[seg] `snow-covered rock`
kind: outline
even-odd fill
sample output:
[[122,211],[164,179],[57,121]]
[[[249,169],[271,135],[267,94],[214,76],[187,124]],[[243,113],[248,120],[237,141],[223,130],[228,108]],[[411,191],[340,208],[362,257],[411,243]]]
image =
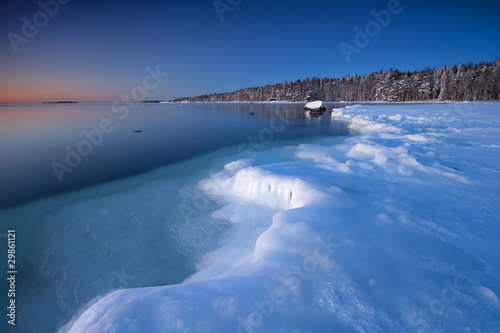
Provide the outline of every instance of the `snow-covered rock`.
[[306,110],[317,111],[325,111],[326,109],[325,105],[324,105],[323,101],[314,101],[306,104],[304,107]]

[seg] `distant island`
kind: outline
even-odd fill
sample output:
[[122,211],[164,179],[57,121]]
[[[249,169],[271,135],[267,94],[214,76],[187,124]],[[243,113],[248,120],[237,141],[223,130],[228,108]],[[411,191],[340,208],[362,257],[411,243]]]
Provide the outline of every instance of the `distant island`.
[[50,102],[43,102],[43,104],[74,104],[79,102],[76,101],[54,101]]
[[362,76],[357,75],[338,78],[308,78],[291,82],[286,82],[260,87],[250,87],[231,92],[180,98],[175,99],[174,102],[249,102],[272,101],[290,101],[295,102],[319,100],[337,102],[370,101],[405,102],[438,100],[439,101],[489,101],[500,100],[500,58],[495,61],[476,64],[470,63],[423,70],[410,72],[404,72],[397,70],[381,71]]

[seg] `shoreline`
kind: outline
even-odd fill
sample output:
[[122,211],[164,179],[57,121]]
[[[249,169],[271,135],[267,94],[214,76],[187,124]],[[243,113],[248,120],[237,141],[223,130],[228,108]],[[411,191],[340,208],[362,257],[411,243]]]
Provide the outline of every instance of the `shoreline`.
[[[496,103],[500,102],[495,100],[489,101],[453,101],[449,100],[445,101],[432,100],[422,101],[403,101],[399,102],[387,101],[322,101],[326,104],[340,104],[351,105],[355,104],[366,105],[422,105],[427,104],[431,105],[440,104],[448,105],[449,104],[472,103]],[[309,102],[305,101],[237,101],[215,102],[193,102],[185,101],[183,102],[172,102],[152,103],[138,102],[132,104],[143,105],[171,105],[194,104],[269,104],[273,105],[280,104],[305,104]],[[51,103],[42,102],[38,103],[0,103],[0,107],[17,106],[69,106],[96,105],[122,105],[128,103],[98,102],[89,102],[67,103]]]

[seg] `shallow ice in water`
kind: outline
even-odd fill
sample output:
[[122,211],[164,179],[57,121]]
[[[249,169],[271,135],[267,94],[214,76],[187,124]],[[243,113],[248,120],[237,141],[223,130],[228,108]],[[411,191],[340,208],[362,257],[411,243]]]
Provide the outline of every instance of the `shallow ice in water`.
[[[361,332],[491,332],[500,330],[500,261],[498,256],[500,177],[500,103],[461,103],[441,105],[355,106],[334,110],[332,117],[346,122],[355,136],[346,138],[322,138],[309,143],[289,142],[261,151],[235,154],[234,146],[129,180],[117,182],[104,193],[83,192],[80,199],[51,210],[44,216],[30,217],[38,223],[27,226],[34,238],[43,238],[27,256],[39,265],[32,267],[48,279],[35,297],[51,301],[43,309],[44,315],[60,317],[60,332]],[[20,316],[41,310],[39,303],[31,302],[32,307],[23,307]],[[73,318],[62,316],[67,308],[81,308]],[[189,176],[175,177],[187,168],[193,168]],[[89,295],[107,295],[90,301]]]

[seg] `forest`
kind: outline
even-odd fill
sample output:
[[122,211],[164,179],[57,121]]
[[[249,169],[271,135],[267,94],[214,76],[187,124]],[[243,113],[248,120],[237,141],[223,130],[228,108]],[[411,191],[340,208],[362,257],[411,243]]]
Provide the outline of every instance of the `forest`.
[[427,68],[419,71],[403,72],[397,70],[381,71],[362,76],[357,75],[338,78],[321,78],[313,77],[295,81],[257,87],[244,88],[233,92],[221,93],[176,99],[174,102],[186,101],[193,102],[251,102],[275,100],[280,101],[302,101],[319,100],[336,102],[369,101],[403,102],[436,100],[441,101],[491,101],[500,99],[500,58],[495,61],[476,64],[470,63],[431,69]]

